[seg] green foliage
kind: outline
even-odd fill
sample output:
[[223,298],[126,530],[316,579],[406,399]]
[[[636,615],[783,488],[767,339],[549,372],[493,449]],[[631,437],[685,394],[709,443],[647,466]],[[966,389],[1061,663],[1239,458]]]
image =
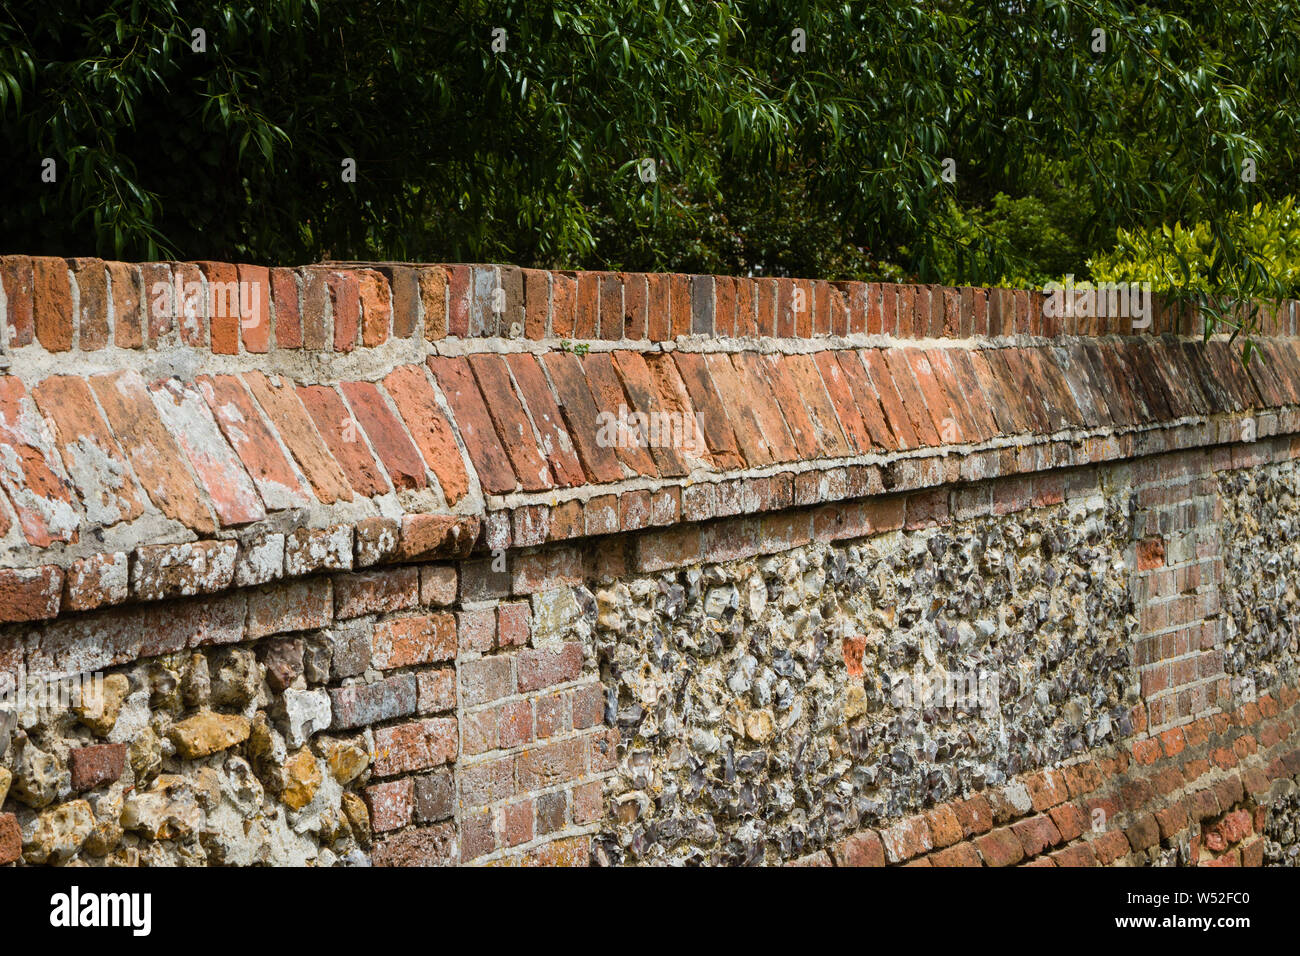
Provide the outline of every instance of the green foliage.
[[[1215,291],[1217,285],[1211,276],[1216,259],[1221,259],[1221,249],[1209,224],[1201,221],[1189,229],[1178,223],[1152,230],[1119,230],[1115,247],[1089,261],[1093,277],[1099,281],[1150,282],[1157,292],[1186,291],[1207,295]],[[1240,250],[1253,258],[1269,262],[1287,297],[1300,297],[1300,213],[1291,197],[1276,204],[1257,204],[1248,215],[1232,215],[1228,217],[1226,230]]]
[[[1227,236],[1235,255],[1269,270],[1275,293],[1271,299],[1300,297],[1300,213],[1291,197],[1276,203],[1258,203],[1248,214],[1229,214],[1218,231],[1205,221],[1186,229],[1181,223],[1144,230],[1119,230],[1114,248],[1089,260],[1092,277],[1099,281],[1150,283],[1154,291],[1192,297],[1212,306],[1225,295],[1220,273],[1229,257],[1220,237]],[[1240,330],[1241,317],[1229,311],[1226,301],[1213,316],[1236,330]]]
[[[326,0],[191,4],[168,0],[54,0],[0,9],[0,174],[7,187],[0,232],[12,252],[285,261],[320,258],[498,261],[554,266],[1018,282],[1074,271],[1110,246],[1118,230],[1153,230],[1177,222],[1205,222],[1220,254],[1206,279],[1222,295],[1277,293],[1277,275],[1225,230],[1256,203],[1281,201],[1300,176],[1299,1],[1141,4],[1117,0],[946,0],[924,3],[848,3],[829,0],[557,0],[548,5],[512,0],[408,0],[371,4]],[[44,157],[57,160],[57,183],[39,181]],[[1242,182],[1242,160],[1258,163],[1259,182]],[[356,159],[357,182],[341,181],[343,159]],[[206,30],[206,52],[190,49],[193,29]],[[652,181],[637,175],[644,158],[657,163]],[[806,50],[792,49],[794,29],[806,32]],[[943,178],[944,160],[956,161],[956,182]],[[1093,50],[1096,29],[1105,30],[1106,50]],[[492,49],[497,28],[505,29],[505,50]]]

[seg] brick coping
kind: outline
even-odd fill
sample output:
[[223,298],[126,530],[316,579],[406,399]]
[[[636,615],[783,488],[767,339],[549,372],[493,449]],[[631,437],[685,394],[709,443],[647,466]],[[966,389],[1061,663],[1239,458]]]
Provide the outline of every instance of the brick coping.
[[[752,338],[767,327],[719,320],[739,289],[792,281],[693,277],[689,306],[713,317],[672,341],[656,342],[652,330],[680,331],[673,277],[666,275],[668,298],[626,296],[630,274],[577,273],[575,289],[597,276],[596,291],[619,290],[620,336],[580,346],[554,337],[569,274],[486,266],[307,267],[297,271],[202,263],[192,267],[202,290],[217,282],[251,283],[251,311],[234,317],[235,344],[222,340],[225,319],[207,298],[178,324],[151,326],[142,291],[148,278],[192,275],[185,264],[129,264],[0,256],[0,312],[16,346],[0,383],[0,622],[43,619],[123,602],[209,593],[310,574],[516,548],[966,484],[1192,448],[1224,448],[1223,468],[1249,455],[1250,441],[1300,433],[1300,339],[1261,339],[1258,360],[1243,369],[1230,342],[1158,335],[1071,335],[985,307],[1007,290],[954,290],[923,313],[910,287],[812,283],[810,336],[777,322],[785,337]],[[505,305],[524,320],[544,287],[547,315],[537,338],[455,338],[453,296],[466,276],[474,280],[468,315],[502,303],[480,294],[505,289]],[[601,419],[637,413],[699,423],[697,443],[612,444],[601,439]],[[321,352],[351,315],[357,322],[351,350]],[[595,312],[575,332],[605,329],[600,297]],[[439,306],[447,313],[443,338],[426,335]],[[294,316],[301,334],[296,346],[281,340]],[[909,294],[913,320],[900,323],[898,305]],[[882,305],[883,289],[895,297],[892,326]],[[476,333],[500,332],[480,315]],[[317,319],[333,337],[307,334]],[[135,331],[119,320],[129,313],[141,321]]]

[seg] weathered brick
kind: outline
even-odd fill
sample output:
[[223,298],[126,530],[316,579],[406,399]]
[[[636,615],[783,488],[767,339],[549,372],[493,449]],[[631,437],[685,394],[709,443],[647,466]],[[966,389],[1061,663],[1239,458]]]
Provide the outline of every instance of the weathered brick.
[[22,853],[22,833],[14,813],[0,813],[0,865],[6,865],[20,860]]
[[847,867],[883,867],[886,863],[884,847],[878,835],[872,831],[864,831],[848,837],[833,846],[830,851],[836,866]]
[[434,613],[426,615],[388,619],[374,624],[371,659],[374,667],[383,670],[454,659],[456,652],[456,629],[453,617],[448,613]]
[[370,815],[371,828],[378,834],[406,826],[412,819],[414,800],[414,784],[410,778],[368,786],[365,791],[365,799]]
[[379,867],[423,867],[451,864],[455,845],[455,828],[450,822],[434,826],[411,828],[378,841],[371,854],[372,865]]
[[71,786],[74,791],[83,791],[114,782],[121,777],[125,765],[126,745],[121,743],[111,743],[75,748],[69,751],[69,768],[71,772]]
[[402,673],[374,683],[354,685],[330,690],[333,719],[332,726],[336,729],[351,729],[414,714],[417,708],[417,683],[414,675]]
[[453,761],[457,753],[457,722],[455,718],[433,718],[426,720],[379,728],[374,731],[375,751],[373,766],[374,773],[379,776],[388,776],[426,769]]
[[60,607],[64,577],[63,570],[53,565],[29,569],[0,569],[0,622],[16,622],[49,619],[56,617]]
[[903,820],[879,832],[887,856],[890,862],[902,862],[932,849],[932,837],[924,816],[917,815]]
[[496,615],[493,608],[479,608],[457,612],[458,645],[461,652],[475,652],[479,653],[489,651],[496,645]]
[[250,593],[248,600],[248,637],[255,638],[278,633],[319,629],[328,625],[332,620],[333,601],[331,583],[326,579],[314,579],[300,582],[289,582],[259,589]]
[[338,574],[333,579],[334,614],[336,619],[344,619],[372,613],[394,612],[415,607],[419,602],[419,568],[412,566],[379,571]]
[[456,683],[456,676],[454,668],[441,668],[430,671],[423,671],[417,674],[418,692],[418,710],[423,714],[455,709],[457,700]]
[[976,846],[985,864],[991,867],[1002,867],[1019,863],[1024,857],[1023,845],[1011,828],[1003,827],[975,839]]
[[508,656],[497,656],[465,661],[460,666],[460,691],[462,702],[467,705],[483,704],[504,697],[515,692],[513,661]]
[[[129,591],[128,553],[114,552],[94,555],[74,561],[67,569],[64,579],[63,609],[67,611],[82,611],[121,603],[127,599]],[[8,590],[0,586],[0,594],[8,595]],[[0,609],[0,619],[4,618],[4,611]]]
[[525,693],[576,679],[582,674],[583,652],[581,643],[572,642],[557,646],[537,649],[527,648],[519,652],[517,660],[519,691]]
[[544,743],[526,750],[518,756],[516,766],[518,785],[521,792],[533,791],[578,778],[586,772],[584,741],[578,737],[564,740]]

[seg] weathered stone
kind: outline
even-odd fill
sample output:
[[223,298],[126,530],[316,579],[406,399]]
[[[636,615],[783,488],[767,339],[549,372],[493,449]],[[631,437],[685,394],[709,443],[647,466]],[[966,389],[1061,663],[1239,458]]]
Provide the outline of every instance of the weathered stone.
[[43,751],[29,741],[23,747],[14,767],[14,778],[11,791],[14,798],[34,809],[39,809],[48,805],[57,797],[61,783],[66,775],[61,772],[59,761],[52,755]]
[[192,787],[183,777],[164,775],[157,778],[147,792],[134,794],[125,801],[120,825],[126,830],[139,833],[151,840],[183,840],[197,832],[203,826],[203,813],[198,804]]
[[210,672],[207,657],[202,654],[196,653],[190,656],[189,664],[183,676],[180,688],[183,702],[188,707],[195,708],[205,706],[209,703],[211,695],[211,685]]
[[264,642],[258,646],[258,656],[266,671],[266,678],[272,689],[278,693],[283,691],[295,681],[303,672],[303,640],[299,637],[291,637]]
[[365,803],[359,795],[346,790],[342,797],[342,807],[354,833],[363,847],[369,846],[370,838],[370,815]]
[[162,742],[151,727],[145,726],[132,740],[128,748],[128,759],[134,775],[137,788],[148,785],[160,772],[162,763]]
[[187,759],[197,759],[234,746],[249,738],[250,722],[240,715],[229,715],[208,711],[196,715],[174,725],[168,734],[181,756]]
[[331,649],[331,671],[334,678],[344,678],[357,676],[365,672],[370,665],[374,624],[366,619],[338,625],[324,632],[324,638],[329,642]]
[[284,691],[278,704],[278,712],[282,715],[286,733],[288,747],[297,748],[306,744],[315,733],[328,729],[331,722],[332,714],[329,695],[323,690],[303,691],[290,688]]
[[370,765],[370,755],[366,750],[351,742],[331,739],[327,739],[321,745],[321,750],[333,777],[340,785],[345,785],[356,779]]
[[261,678],[254,651],[244,648],[224,648],[217,652],[210,667],[211,699],[215,706],[226,706],[241,709],[256,697]]
[[42,812],[38,818],[31,838],[24,843],[23,856],[28,863],[62,863],[77,854],[89,836],[95,824],[94,816],[90,806],[85,800],[76,800]]
[[320,785],[322,777],[316,758],[309,750],[304,748],[300,750],[284,765],[283,772],[284,785],[280,795],[283,802],[292,809],[299,810],[308,805],[314,797]]
[[117,848],[122,839],[124,831],[118,823],[110,820],[101,822],[96,824],[87,838],[83,848],[86,853],[92,856],[101,857],[106,856]]
[[109,736],[116,723],[124,700],[130,692],[130,682],[126,675],[112,672],[104,677],[102,683],[94,681],[83,683],[80,701],[75,702],[72,709],[80,721],[99,737]]

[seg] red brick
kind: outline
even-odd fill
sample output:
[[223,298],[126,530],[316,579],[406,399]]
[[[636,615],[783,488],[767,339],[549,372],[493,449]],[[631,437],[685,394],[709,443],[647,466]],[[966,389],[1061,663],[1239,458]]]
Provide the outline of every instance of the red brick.
[[9,338],[6,344],[13,348],[31,344],[34,336],[33,311],[34,282],[32,261],[28,256],[0,256],[0,283],[3,287],[7,301],[7,330]]
[[19,861],[22,855],[22,833],[14,813],[1,813],[0,818],[0,865],[5,865]]
[[1155,811],[1154,815],[1158,825],[1160,835],[1162,839],[1169,840],[1175,837],[1188,826],[1188,817],[1185,805],[1180,801],[1165,808]]
[[84,351],[94,351],[106,347],[109,339],[107,274],[104,261],[90,258],[71,259],[75,281],[78,291],[78,303],[76,319],[78,349]]
[[360,285],[357,273],[350,271],[336,271],[328,273],[327,284],[330,296],[333,320],[333,350],[340,352],[350,352],[357,346],[360,329]]
[[276,348],[301,348],[303,344],[303,333],[299,297],[298,275],[294,270],[286,268],[274,268],[270,270],[271,296],[274,317]]
[[442,267],[418,268],[418,279],[419,295],[424,314],[424,335],[428,341],[437,341],[448,336],[448,274]]
[[671,441],[665,441],[662,435],[650,444],[649,451],[660,474],[664,476],[679,476],[687,474],[691,469],[683,456],[693,453],[696,458],[706,453],[702,447],[704,438],[688,405],[669,408],[662,401],[649,367],[641,353],[626,351],[617,351],[612,354],[615,369],[626,393],[633,411],[653,417],[675,412],[677,416],[676,421],[682,422],[680,434],[670,432]]
[[376,386],[366,382],[342,382],[340,386],[356,419],[364,430],[372,448],[382,463],[396,491],[417,490],[426,487],[424,461],[403,426],[390,409]]
[[[817,364],[810,355],[790,355],[783,358],[780,363],[788,374],[796,390],[795,394],[777,394],[782,407],[792,407],[797,402],[801,402],[813,426],[818,447],[823,457],[839,457],[852,454],[854,449],[840,427],[840,417]],[[852,402],[848,400],[847,388],[837,382],[837,392],[852,417]],[[839,366],[831,364],[825,367],[837,370]]]
[[599,412],[581,365],[574,355],[563,353],[550,353],[544,356],[542,363],[553,384],[571,437],[588,478],[593,484],[620,480],[624,476],[616,450],[599,442]]
[[1021,842],[1011,828],[1000,828],[976,839],[975,844],[986,865],[993,867],[1009,866],[1020,862],[1024,857],[1024,850]]
[[128,595],[128,576],[129,556],[125,551],[92,555],[72,562],[66,570],[64,584],[63,611],[83,611],[120,603],[126,600]]
[[962,827],[964,837],[968,838],[986,833],[992,829],[993,821],[992,810],[985,796],[977,795],[955,802],[952,807]]
[[75,748],[69,751],[69,766],[71,773],[71,786],[74,791],[84,791],[115,782],[121,777],[124,767],[126,751],[126,744],[102,744]]
[[[619,421],[628,414],[630,402],[615,370],[610,353],[592,353],[582,357],[581,366],[599,418],[608,416],[612,420]],[[658,477],[658,470],[648,450],[637,441],[618,441],[614,449],[617,456],[633,473],[644,476]]]
[[[869,350],[864,355],[871,377],[881,391],[882,403],[888,413],[893,430],[909,449],[919,445],[936,446],[943,443],[934,419],[929,412],[927,403],[916,383],[913,372],[902,350]],[[894,396],[887,392],[885,382],[892,382],[902,405],[893,402]],[[896,414],[906,421],[906,428],[899,426]],[[939,409],[938,416],[941,422],[945,413]]]
[[51,352],[71,350],[73,342],[74,318],[68,262],[64,259],[48,257],[33,257],[32,313],[35,335],[41,346]]
[[250,290],[246,296],[241,290],[240,301],[240,328],[244,347],[247,352],[257,354],[269,351],[271,316],[271,285],[269,268],[242,264],[237,267],[241,287]]
[[573,442],[565,428],[562,416],[535,356],[525,353],[509,355],[506,360],[530,418],[541,437],[541,448],[551,469],[551,477],[563,488],[585,483],[585,477]]
[[414,802],[414,781],[410,778],[398,780],[367,787],[365,791],[365,798],[369,811],[372,831],[381,833],[400,828],[407,825],[411,820]]
[[513,388],[513,384],[505,362],[500,356],[480,354],[469,357],[468,361],[485,399],[485,404],[506,453],[522,488],[526,491],[537,491],[552,488],[552,479],[550,469],[541,452],[531,424]]
[[1052,808],[1048,813],[1065,843],[1071,841],[1082,835],[1091,828],[1091,822],[1088,817],[1080,807],[1074,804],[1067,803]]
[[729,421],[701,354],[677,352],[670,355],[646,355],[647,364],[655,380],[661,402],[671,411],[693,415],[698,411],[703,428],[705,440],[716,468],[727,470],[743,467],[745,462],[740,453],[736,435]]
[[[778,412],[770,400],[762,401],[755,390],[759,387],[756,380],[746,381],[726,354],[706,354],[703,358],[707,375],[726,414],[741,451],[749,465],[755,466],[794,459],[798,455]],[[691,394],[697,409],[701,407],[701,399]],[[679,368],[684,368],[682,352],[677,357]]]
[[1077,843],[1052,853],[1049,858],[1059,867],[1093,867],[1099,865],[1092,847],[1087,843]]
[[455,825],[448,822],[433,826],[413,828],[393,835],[377,842],[371,853],[372,864],[377,867],[425,867],[446,865],[452,861],[452,852],[455,845]]
[[586,566],[580,551],[571,547],[551,547],[542,551],[518,556],[514,561],[512,569],[512,591],[517,594],[527,594],[538,590],[582,583],[586,576]]
[[302,269],[303,283],[301,301],[301,310],[303,326],[303,348],[315,350],[329,348],[327,312],[329,298],[327,270],[319,268]]
[[497,629],[499,645],[503,647],[523,646],[528,643],[530,636],[530,605],[526,602],[514,602],[500,604],[497,609]]
[[210,534],[217,528],[212,516],[186,470],[176,465],[186,458],[167,427],[163,423],[139,375],[133,371],[96,377],[89,381],[140,483],[158,508],[166,515],[201,533]]
[[956,843],[964,837],[962,825],[953,808],[949,806],[941,806],[926,814],[926,819],[932,836],[933,844],[936,849],[944,848]]
[[468,473],[449,421],[440,407],[424,371],[418,366],[401,366],[394,370],[382,381],[427,466],[436,476],[449,506],[453,506],[468,493],[469,484]]
[[412,608],[419,603],[419,569],[415,567],[400,567],[381,571],[359,572],[335,575],[333,591],[336,619],[344,619],[372,613],[384,613]]
[[60,606],[64,575],[62,570],[54,565],[28,569],[0,569],[0,622],[18,622],[51,619],[57,616]]
[[257,491],[237,455],[224,440],[198,385],[172,378],[150,385],[149,393],[166,427],[176,439],[223,527],[236,526],[259,521],[266,516],[265,508]]
[[551,335],[557,338],[566,338],[574,333],[576,318],[576,281],[572,273],[551,272],[550,276],[551,284]]
[[417,691],[418,709],[420,713],[428,713],[455,710],[457,702],[456,675],[455,669],[450,667],[424,671],[417,674]]
[[585,729],[603,724],[606,700],[603,687],[599,684],[591,684],[577,688],[572,691],[572,720],[574,729]]
[[907,818],[879,832],[888,859],[892,862],[901,862],[928,851],[933,847],[931,834],[927,822],[923,816],[918,815]]
[[532,799],[526,799],[501,808],[501,837],[504,846],[511,847],[530,841],[534,838],[534,803]]
[[325,504],[351,500],[355,495],[343,471],[321,438],[293,387],[285,381],[274,383],[261,372],[244,372],[243,380],[310,483],[317,498]]
[[[32,389],[32,399],[54,427],[54,439],[60,447],[63,462],[70,472],[78,471],[81,476],[79,491],[81,497],[97,510],[104,525],[133,520],[142,513],[143,507],[131,482],[120,480],[128,468],[123,452],[97,407],[94,397],[84,379],[76,376],[49,376]],[[102,469],[84,468],[80,465],[90,448],[113,464]],[[38,478],[37,489],[46,483]],[[4,434],[4,425],[0,423],[0,434]]]
[[1159,843],[1160,837],[1159,826],[1153,814],[1148,812],[1138,813],[1131,825],[1126,828],[1124,832],[1133,850],[1138,851],[1146,849]]
[[551,280],[550,273],[544,270],[524,269],[525,312],[524,335],[531,340],[541,340],[547,336],[549,329],[551,298]]
[[583,661],[582,644],[574,642],[558,646],[535,649],[528,648],[519,652],[517,659],[519,688],[523,694],[576,679],[581,676]]
[[391,486],[368,449],[360,428],[333,387],[319,385],[298,385],[297,390],[302,403],[334,458],[342,467],[354,491],[365,498],[390,492]]
[[455,718],[432,718],[426,720],[379,728],[374,731],[375,750],[373,769],[376,776],[389,776],[421,770],[447,763],[455,759],[457,752],[457,722]]
[[1035,856],[1062,841],[1060,832],[1049,816],[1040,814],[1014,823],[1011,828],[1020,841],[1026,856]]
[[[214,354],[238,354],[240,345],[240,309],[239,272],[237,266],[226,263],[204,261],[196,264],[207,281],[207,298],[202,311],[209,325],[210,347]],[[146,300],[148,304],[150,336],[152,345],[157,325],[155,297],[152,289],[146,287]]]
[[1138,551],[1137,566],[1138,571],[1148,571],[1163,566],[1165,562],[1165,548],[1163,539],[1158,537],[1148,537],[1139,541],[1137,547]]
[[494,648],[496,641],[496,617],[492,608],[478,608],[457,612],[458,646],[462,652],[486,652]]
[[582,738],[571,738],[564,740],[544,743],[525,750],[518,756],[515,764],[518,786],[521,792],[534,791],[578,778],[586,772],[586,760],[585,743]]
[[381,345],[388,340],[392,325],[392,310],[389,284],[386,276],[377,270],[364,269],[357,272],[359,298],[361,318],[361,336],[362,344],[369,347]]
[[933,866],[946,867],[981,867],[983,863],[981,856],[973,843],[968,842],[959,844],[933,854],[928,858]]
[[229,375],[197,377],[196,384],[222,432],[253,480],[263,501],[272,510],[306,506],[310,500],[293,467],[280,449],[280,445],[239,378]]
[[457,632],[452,616],[446,613],[436,613],[432,615],[392,619],[375,624],[372,639],[372,665],[381,670],[449,660],[455,657],[457,648]]

